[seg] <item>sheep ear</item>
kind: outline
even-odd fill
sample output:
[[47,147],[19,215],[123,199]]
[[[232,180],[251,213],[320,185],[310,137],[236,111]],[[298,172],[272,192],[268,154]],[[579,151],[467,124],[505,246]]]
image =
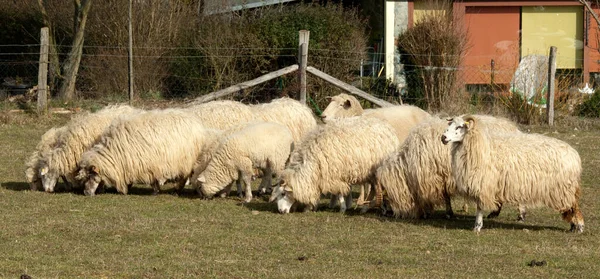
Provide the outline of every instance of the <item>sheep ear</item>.
[[348,109],[351,108],[351,104],[350,100],[346,100],[343,105],[344,109]]
[[465,124],[468,129],[472,129],[474,127],[476,120],[475,122],[475,118],[469,115],[464,118]]
[[97,168],[95,165],[92,165],[90,168],[90,172],[94,174],[98,174],[99,172],[98,166]]
[[48,172],[48,168],[49,167],[45,166],[40,169],[40,173],[42,176],[47,174]]
[[206,181],[206,179],[204,175],[202,175],[198,177],[197,180],[198,182],[205,183]]

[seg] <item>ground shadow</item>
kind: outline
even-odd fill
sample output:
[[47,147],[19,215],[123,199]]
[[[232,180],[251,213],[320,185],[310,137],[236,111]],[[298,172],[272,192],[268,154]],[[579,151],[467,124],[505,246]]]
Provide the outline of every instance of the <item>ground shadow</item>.
[[31,190],[29,183],[23,182],[4,182],[0,184],[3,186],[1,187],[8,190],[17,191],[27,191]]
[[[31,191],[30,184],[25,182],[5,182],[1,183],[2,187],[8,190],[17,191]],[[55,187],[55,189],[54,193],[70,193],[74,191],[67,191],[64,183],[57,183]],[[36,190],[32,190],[35,191],[43,191],[43,189],[38,189]],[[82,190],[81,193],[83,193]]]
[[[386,216],[371,211],[363,215],[363,216],[377,219],[383,222],[398,222],[445,229],[468,230],[473,230],[475,219],[475,215],[455,214],[454,218],[446,219],[444,211],[438,211],[428,219],[408,219],[396,218],[392,216]],[[562,228],[559,226],[543,226],[525,222],[520,222],[507,220],[483,218],[483,230],[488,229],[524,230],[525,229],[532,231],[552,230],[553,231],[568,231],[567,227]]]

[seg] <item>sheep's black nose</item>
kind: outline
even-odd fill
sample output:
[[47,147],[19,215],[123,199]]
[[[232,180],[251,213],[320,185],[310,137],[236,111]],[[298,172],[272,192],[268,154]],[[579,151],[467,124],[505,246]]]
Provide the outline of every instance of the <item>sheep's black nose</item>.
[[443,135],[441,137],[441,141],[445,144],[447,142],[446,137],[447,136]]

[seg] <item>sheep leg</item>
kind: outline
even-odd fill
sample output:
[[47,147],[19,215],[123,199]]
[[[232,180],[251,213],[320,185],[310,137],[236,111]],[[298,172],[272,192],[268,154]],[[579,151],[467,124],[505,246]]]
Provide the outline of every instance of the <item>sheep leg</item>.
[[483,227],[483,211],[479,202],[477,204],[477,209],[475,222],[474,229],[475,232],[478,233],[480,232],[482,227]]
[[251,179],[251,175],[247,176],[246,175],[243,179],[246,187],[245,199],[244,202],[249,203],[252,199]]
[[446,217],[447,219],[451,219],[455,217],[454,213],[452,208],[450,195],[448,193],[444,192],[444,198],[446,209]]
[[188,178],[180,178],[176,186],[176,192],[178,195],[182,194],[183,190],[187,184],[188,184],[189,180]]
[[487,217],[489,219],[495,218],[498,217],[502,209],[503,204],[502,203],[498,203],[498,208],[490,213]]
[[362,207],[360,212],[363,214],[367,212],[372,206],[376,198],[376,191],[374,191],[370,190],[375,188],[375,184],[366,184],[362,185],[361,190],[366,189],[365,192],[366,198],[369,202],[370,203],[365,203]]
[[352,191],[350,191],[347,195],[345,199],[345,201],[346,205],[345,203],[346,208],[351,208],[352,206],[353,200],[352,195]]
[[527,214],[525,206],[521,205],[518,206],[519,211],[519,215],[518,216],[517,221],[522,222],[526,221],[525,220],[526,212]]
[[157,181],[156,181],[151,184],[151,185],[153,189],[153,195],[158,195],[160,191],[161,185],[165,182]]
[[339,199],[339,197],[335,195],[331,194],[330,193],[331,198],[330,199],[329,208],[332,209],[336,207],[337,205],[337,203]]
[[243,193],[242,183],[241,179],[238,179],[234,182],[236,183],[237,193],[239,198],[243,198],[244,194]]
[[270,167],[268,167],[263,170],[263,175],[261,183],[259,187],[258,192],[259,195],[267,193],[267,192],[273,190],[271,189],[272,177],[272,171]]

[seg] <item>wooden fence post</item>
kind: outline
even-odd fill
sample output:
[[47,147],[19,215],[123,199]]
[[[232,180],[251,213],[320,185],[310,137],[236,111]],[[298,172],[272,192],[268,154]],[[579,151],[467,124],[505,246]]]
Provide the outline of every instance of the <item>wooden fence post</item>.
[[132,105],[134,97],[134,85],[133,64],[133,44],[132,35],[133,37],[132,30],[132,4],[133,0],[129,0],[128,26],[128,66],[129,98],[129,104]]
[[40,43],[40,52],[38,73],[37,98],[37,113],[40,114],[47,112],[47,99],[48,95],[47,88],[48,66],[48,60],[49,38],[49,29],[50,28],[46,27],[41,28]]
[[308,51],[309,39],[310,31],[306,30],[299,30],[299,50],[298,54],[299,70],[300,92],[299,101],[304,104],[306,104],[306,72]]
[[554,105],[555,85],[556,63],[556,55],[557,47],[551,45],[550,50],[549,58],[548,75],[548,79],[546,105],[547,110],[548,124],[553,127],[554,123]]

